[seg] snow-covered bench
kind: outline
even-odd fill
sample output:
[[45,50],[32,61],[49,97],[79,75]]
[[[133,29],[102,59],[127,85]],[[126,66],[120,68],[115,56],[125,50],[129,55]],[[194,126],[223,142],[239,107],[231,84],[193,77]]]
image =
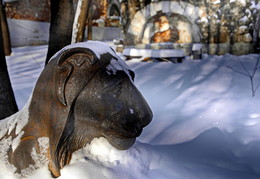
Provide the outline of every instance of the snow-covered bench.
[[181,49],[144,49],[130,48],[126,48],[125,50],[124,48],[123,55],[127,58],[143,58],[141,59],[147,60],[151,58],[162,59],[166,59],[170,61],[175,62],[181,63],[183,58],[185,57],[185,54],[183,50]]

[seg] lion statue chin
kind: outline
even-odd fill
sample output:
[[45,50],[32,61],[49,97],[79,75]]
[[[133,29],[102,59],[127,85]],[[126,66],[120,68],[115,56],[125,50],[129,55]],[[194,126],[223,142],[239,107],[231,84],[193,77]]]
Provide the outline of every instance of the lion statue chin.
[[0,157],[5,158],[6,163],[15,168],[15,172],[22,175],[28,168],[37,167],[41,163],[48,165],[49,170],[54,177],[60,176],[60,170],[66,165],[70,163],[71,157],[73,152],[83,147],[93,139],[99,137],[105,137],[111,145],[118,149],[123,150],[130,148],[141,133],[143,128],[151,122],[152,116],[151,110],[143,97],[133,83],[134,74],[119,56],[115,53],[113,49],[106,44],[101,42],[90,41],[67,46],[55,54],[40,75],[28,104],[22,110],[10,117],[0,121],[0,146],[1,148]]

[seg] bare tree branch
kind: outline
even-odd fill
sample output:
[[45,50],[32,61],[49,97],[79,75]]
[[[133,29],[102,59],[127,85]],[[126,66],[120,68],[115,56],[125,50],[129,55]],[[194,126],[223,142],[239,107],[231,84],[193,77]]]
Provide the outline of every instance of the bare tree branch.
[[256,86],[255,91],[256,91],[260,85],[260,83]]
[[250,73],[242,61],[238,59],[239,63],[244,70],[246,72],[240,71],[230,66],[228,66],[226,67],[244,76],[247,76],[250,80],[252,95],[252,97],[254,97],[257,89],[259,88],[260,84],[259,82],[257,85],[258,86],[255,86],[254,81],[254,77],[257,71],[260,67],[259,63],[260,61],[260,55],[259,55],[252,70],[252,71],[251,75]]
[[226,67],[242,75],[247,76],[249,75],[247,74],[237,70],[230,66],[228,66]]
[[259,60],[260,58],[258,58],[255,65],[253,70],[252,77],[254,77],[254,75],[255,75],[258,68]]
[[243,69],[244,69],[248,76],[250,76],[250,74],[246,67],[245,66],[241,61],[240,59],[239,62]]

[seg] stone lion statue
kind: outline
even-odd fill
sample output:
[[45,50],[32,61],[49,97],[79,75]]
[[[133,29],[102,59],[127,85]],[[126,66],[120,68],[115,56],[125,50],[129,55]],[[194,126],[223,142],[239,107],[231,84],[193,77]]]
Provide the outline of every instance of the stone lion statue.
[[36,168],[42,164],[48,165],[50,171],[54,177],[60,176],[60,170],[66,165],[70,163],[71,157],[73,152],[83,147],[97,137],[105,137],[111,145],[118,149],[124,150],[130,148],[141,133],[143,128],[151,122],[152,116],[151,110],[143,97],[133,83],[134,74],[119,56],[107,44],[100,42],[90,41],[67,46],[53,56],[42,72],[33,91],[31,98],[23,109],[14,115],[10,117],[0,121],[0,145],[1,149],[0,156],[4,160],[6,165],[11,165],[17,174],[25,175],[30,172],[30,168]]

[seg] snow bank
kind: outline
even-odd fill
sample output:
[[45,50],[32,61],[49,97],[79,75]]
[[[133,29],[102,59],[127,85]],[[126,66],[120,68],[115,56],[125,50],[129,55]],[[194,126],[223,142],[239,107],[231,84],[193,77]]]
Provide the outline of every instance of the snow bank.
[[[108,141],[104,138],[98,138],[100,139],[95,139],[88,145],[85,148],[78,151],[73,154],[73,157],[70,165],[64,168],[61,172],[62,176],[60,177],[61,179],[72,178],[79,178],[69,171],[73,171],[76,165],[79,170],[82,178],[93,178],[93,176],[100,178],[132,178],[136,177],[139,178],[143,178],[147,172],[149,168],[150,163],[148,158],[144,157],[139,157],[141,151],[138,151],[134,145],[130,150],[124,151],[120,151],[111,146]],[[131,166],[132,170],[130,171],[127,169]],[[142,161],[147,159],[148,161]],[[90,170],[85,170],[87,168]]]
[[[204,56],[204,60],[200,61],[188,61],[180,65],[165,63],[133,63],[129,62],[130,67],[136,72],[136,84],[150,105],[154,114],[154,121],[147,127],[139,139],[143,142],[156,145],[161,144],[165,145],[181,143],[193,139],[203,132],[215,126],[220,129],[231,133],[236,131],[240,133],[244,130],[248,131],[249,129],[241,127],[247,125],[249,121],[257,121],[258,126],[260,118],[252,119],[252,115],[257,117],[260,112],[258,106],[260,106],[260,93],[259,88],[256,92],[256,96],[252,98],[250,79],[228,68],[229,65],[240,71],[244,71],[242,63],[246,66],[248,70],[251,74],[258,56],[256,55],[241,56],[239,57],[230,55],[220,56]],[[258,70],[254,79],[255,85],[260,84],[260,71]],[[250,142],[248,136],[240,136],[239,140]],[[163,120],[163,123],[156,123],[157,119]],[[243,131],[243,135],[250,134]],[[260,140],[260,135],[256,135],[258,136]]]
[[154,147],[147,144],[144,144],[137,141],[133,147],[128,150],[124,151],[120,151],[112,147],[106,139],[101,137],[102,138],[95,139],[88,145],[84,148],[74,153],[71,164],[67,166],[62,169],[60,179],[64,179],[93,178],[107,178],[111,179],[120,178],[124,178],[128,179],[135,178],[141,178],[145,179],[154,178],[152,179],[161,178],[174,178],[179,175],[179,171],[183,172],[190,173],[186,169],[179,167],[175,164],[171,163],[168,158],[165,154],[161,154],[159,150]]

